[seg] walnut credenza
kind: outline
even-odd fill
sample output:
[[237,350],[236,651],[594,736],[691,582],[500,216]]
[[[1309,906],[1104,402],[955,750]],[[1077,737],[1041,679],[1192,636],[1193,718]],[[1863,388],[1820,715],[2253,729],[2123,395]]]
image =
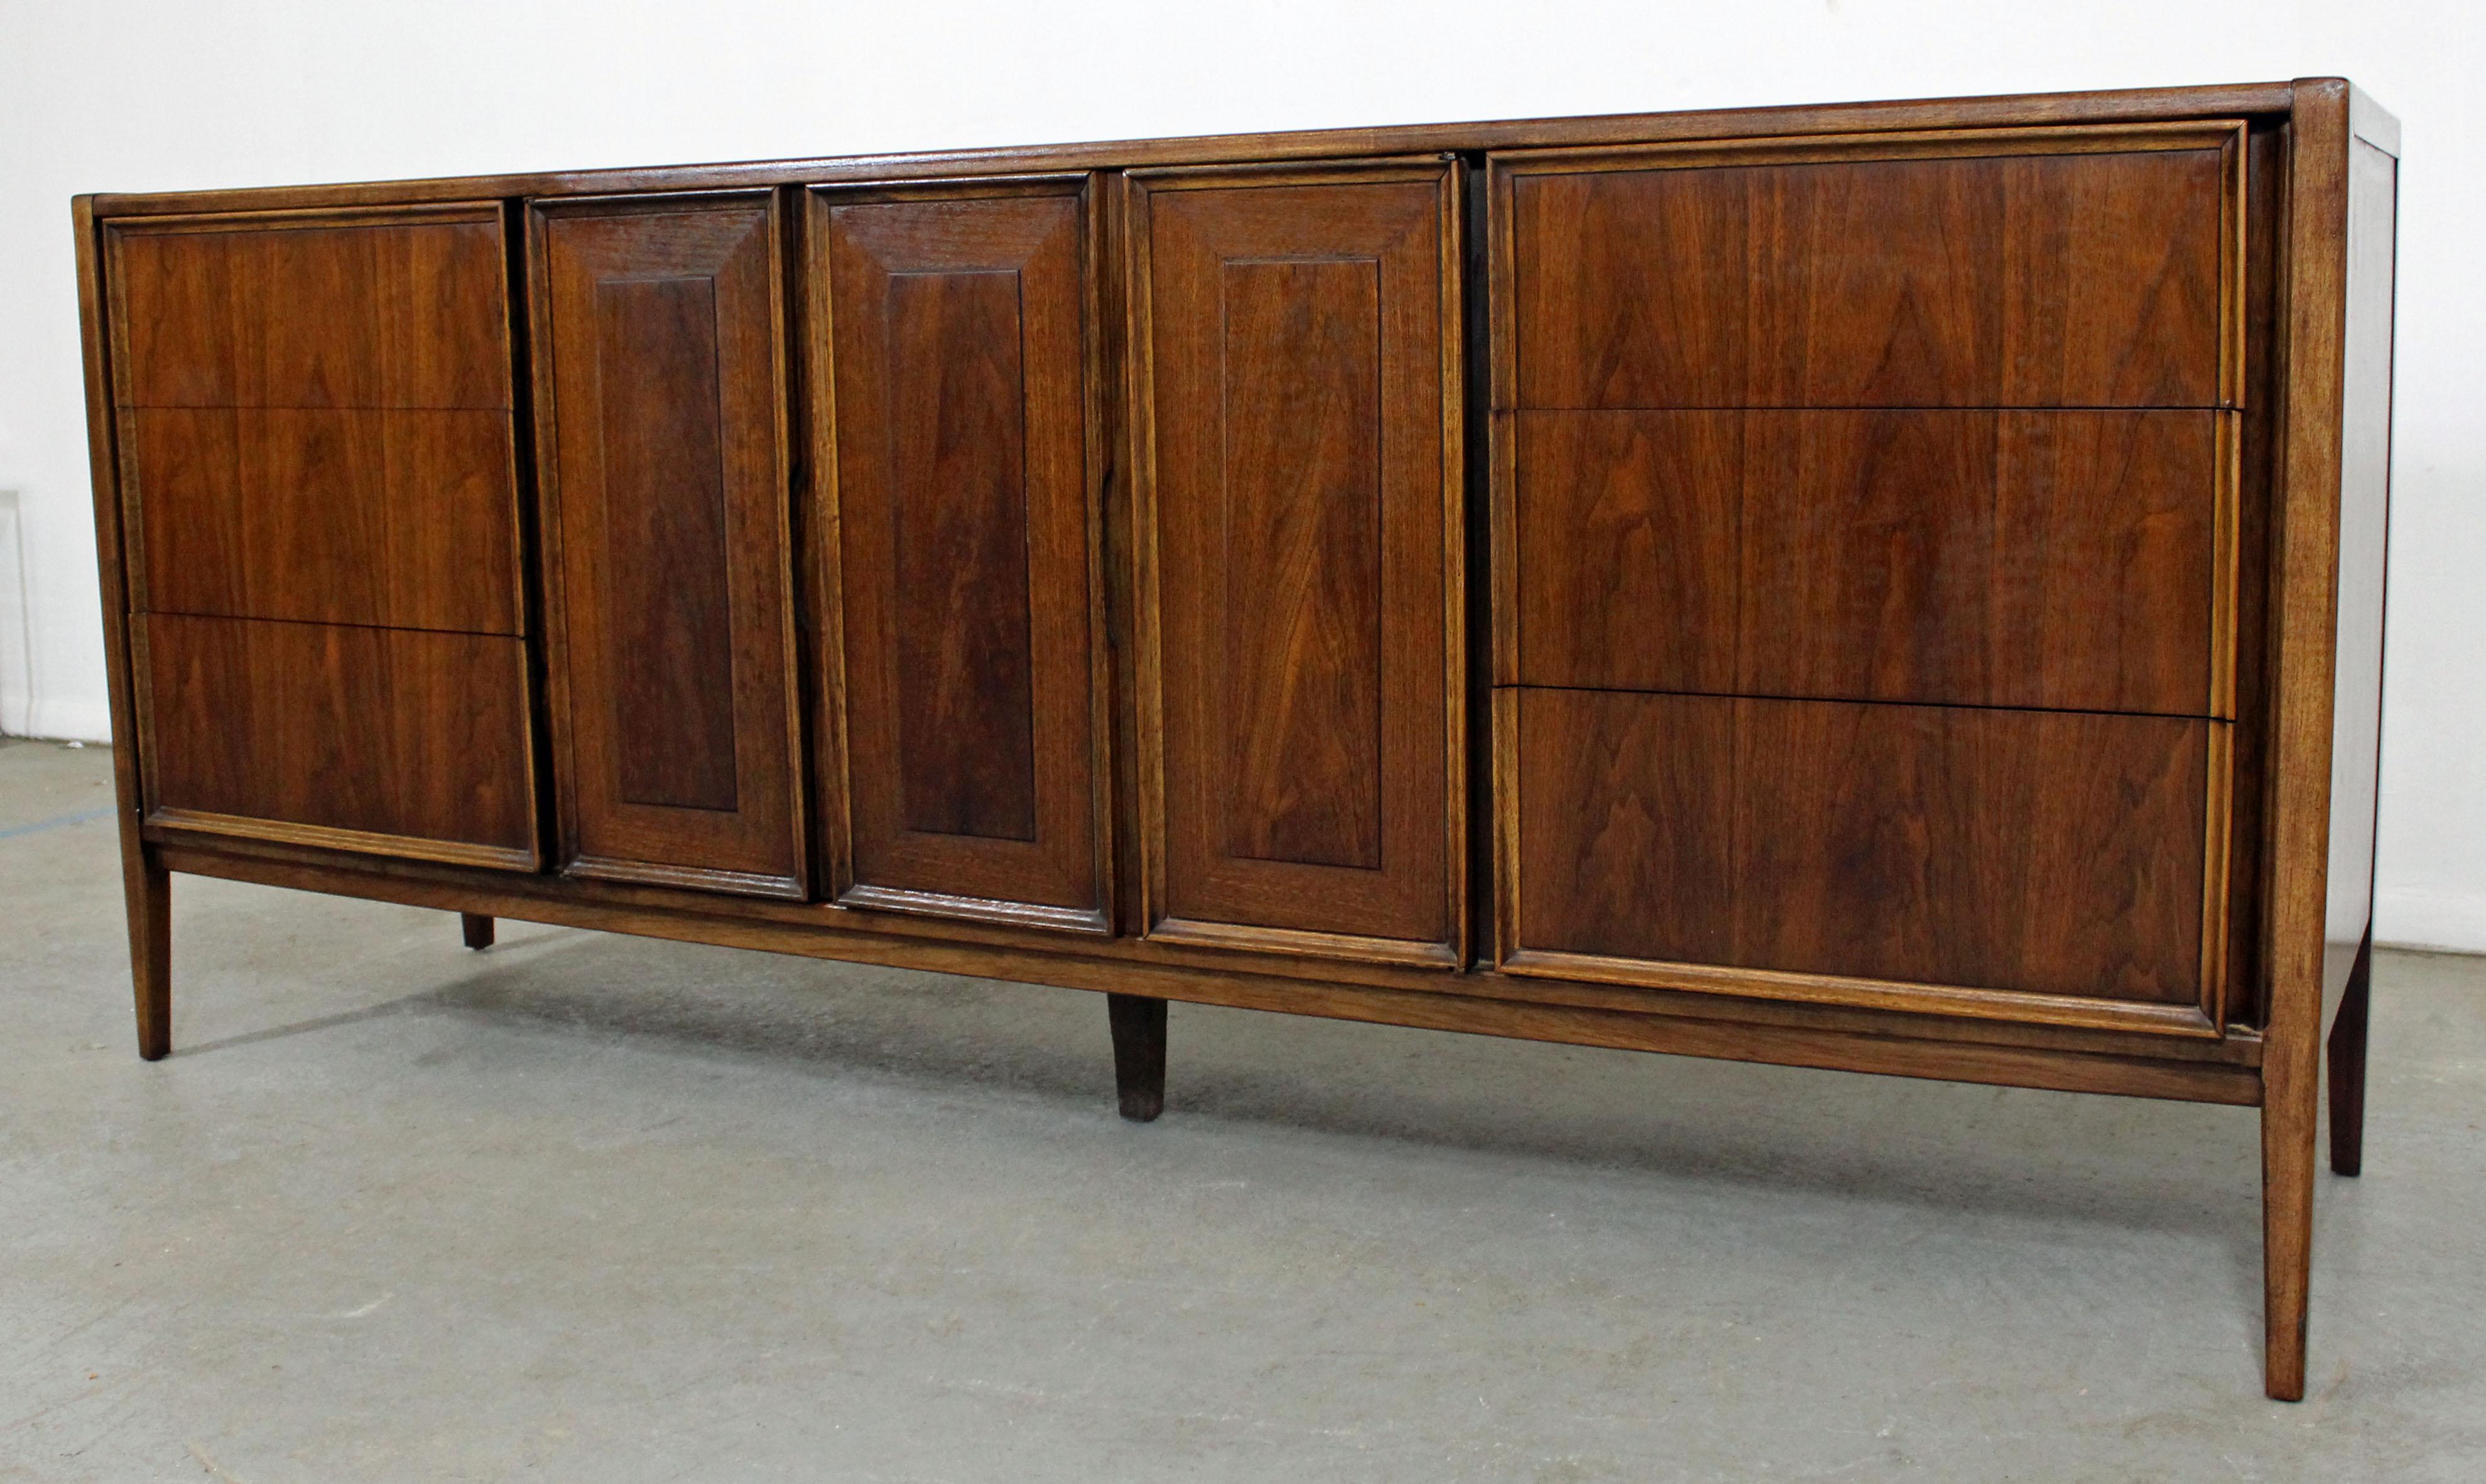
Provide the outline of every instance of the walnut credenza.
[[2269,1393],[2301,1396],[2321,1040],[2330,1028],[2333,1168],[2359,1161],[2388,488],[2396,125],[2342,81],[1364,130],[373,184],[80,198],[74,203],[140,1052],[169,1052],[168,873],[185,871],[459,911],[477,948],[498,916],[1107,991],[1123,1113],[1156,1115],[1169,999],[1752,1060],[2261,1108]]

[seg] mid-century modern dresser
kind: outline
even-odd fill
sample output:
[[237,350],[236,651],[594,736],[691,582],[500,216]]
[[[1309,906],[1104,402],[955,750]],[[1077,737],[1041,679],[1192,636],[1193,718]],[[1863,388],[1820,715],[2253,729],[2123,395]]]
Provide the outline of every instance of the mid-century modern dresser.
[[1751,1060],[2259,1108],[2264,1168],[2268,1392],[2302,1395],[2321,1040],[2330,1033],[2333,1168],[2353,1174],[2360,1155],[2388,487],[2397,125],[2343,81],[1377,129],[76,200],[74,207],[140,1053],[170,1051],[168,874],[197,873],[457,911],[480,948],[497,916],[1105,991],[1123,1113],[1157,1113],[1168,1000]]

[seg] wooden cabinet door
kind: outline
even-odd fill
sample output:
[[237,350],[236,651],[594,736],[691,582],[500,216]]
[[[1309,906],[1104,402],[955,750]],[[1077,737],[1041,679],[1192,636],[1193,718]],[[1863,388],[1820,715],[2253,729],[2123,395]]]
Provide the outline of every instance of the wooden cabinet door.
[[1250,170],[1143,171],[1128,177],[1130,351],[1139,644],[1141,820],[1146,931],[1151,938],[1441,965],[1455,964],[1464,947],[1460,595],[1459,290],[1455,165],[1427,159]]
[[777,207],[766,192],[536,205],[539,446],[546,508],[547,591],[565,869],[575,874],[799,897],[809,888],[796,760],[794,650],[789,591],[789,489],[783,423],[782,295]]
[[1099,702],[1105,693],[1094,563],[1099,396],[1092,379],[1094,239],[1087,176],[1048,179],[820,189],[811,194],[809,295],[824,584],[819,630],[827,636],[824,735],[842,740],[842,788],[829,785],[823,821],[833,897],[843,904],[1102,932],[1108,929]]

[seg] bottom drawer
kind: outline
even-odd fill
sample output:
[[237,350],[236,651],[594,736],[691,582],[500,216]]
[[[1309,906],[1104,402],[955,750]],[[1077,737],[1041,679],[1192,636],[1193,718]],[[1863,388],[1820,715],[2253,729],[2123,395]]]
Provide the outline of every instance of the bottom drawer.
[[1712,983],[1666,965],[1776,972],[1782,981],[1742,989],[1782,997],[2112,1026],[2200,1030],[2217,961],[2204,962],[2204,923],[2224,890],[2224,724],[2167,717],[1533,689],[1496,694],[1505,758],[1515,758],[1515,821],[1503,858],[1504,971],[1695,988]]
[[142,770],[152,822],[390,855],[531,869],[539,867],[524,642],[509,637],[158,614],[137,619],[142,726]]

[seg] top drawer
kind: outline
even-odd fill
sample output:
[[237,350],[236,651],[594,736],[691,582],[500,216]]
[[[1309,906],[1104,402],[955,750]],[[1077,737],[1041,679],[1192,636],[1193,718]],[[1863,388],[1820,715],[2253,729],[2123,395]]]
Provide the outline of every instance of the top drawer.
[[2243,125],[2219,123],[1849,136],[1495,154],[1492,169],[1497,408],[2235,406],[2239,391]]
[[126,407],[507,409],[511,401],[504,244],[498,206],[486,203],[357,212],[153,218],[111,223],[108,229],[118,401]]

